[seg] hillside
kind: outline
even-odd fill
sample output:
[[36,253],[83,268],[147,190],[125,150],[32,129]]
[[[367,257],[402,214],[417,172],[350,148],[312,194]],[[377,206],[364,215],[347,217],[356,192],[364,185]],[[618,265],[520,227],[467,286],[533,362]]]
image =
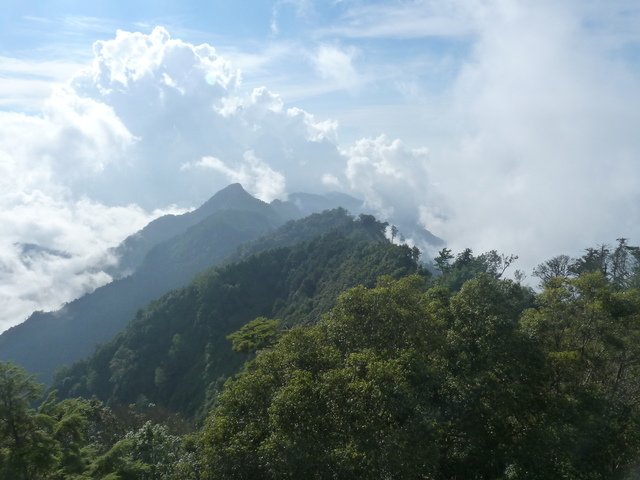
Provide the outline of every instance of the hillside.
[[[491,251],[477,256],[467,249],[455,255],[445,248],[435,261],[441,276],[428,279],[415,273],[415,250],[375,240],[385,226],[365,216],[353,221],[351,230],[335,230],[300,244],[268,250],[206,272],[186,288],[172,292],[147,307],[125,331],[91,358],[66,370],[57,383],[64,395],[100,395],[103,399],[43,397],[33,379],[17,366],[0,362],[0,478],[30,480],[36,478],[161,478],[167,480],[321,478],[402,479],[623,480],[638,478],[640,410],[637,400],[640,393],[640,249],[619,238],[617,248],[590,248],[582,258],[555,257],[538,266],[541,292],[501,277],[512,258]],[[401,278],[380,277],[373,288],[364,278],[386,269]],[[354,282],[366,283],[336,295],[332,288]],[[281,321],[260,317],[245,323],[255,315],[279,316]]]
[[367,216],[354,221],[343,212],[327,212],[314,218],[291,223],[278,231],[290,232],[303,224],[305,231],[312,230],[310,224],[326,225],[327,218],[338,219],[339,228],[313,239],[287,247],[271,249],[205,273],[186,288],[169,293],[138,313],[134,322],[114,340],[101,348],[90,358],[74,365],[59,375],[54,385],[63,396],[95,395],[111,404],[126,404],[134,402],[149,402],[191,415],[203,409],[227,376],[237,371],[247,357],[233,352],[226,336],[258,316],[281,319],[283,325],[314,323],[331,308],[340,292],[357,284],[372,285],[380,275],[402,276],[417,270],[415,254],[411,249],[390,244],[383,236],[384,225]]
[[[56,368],[80,359],[93,352],[97,344],[107,342],[133,318],[137,310],[169,290],[185,285],[200,271],[219,262],[243,243],[256,238],[283,223],[283,219],[267,204],[252,197],[238,185],[233,185],[219,192],[202,207],[191,214],[157,221],[122,243],[136,257],[148,248],[143,260],[134,273],[106,285],[72,302],[55,312],[36,312],[27,320],[0,335],[0,359],[13,361],[36,373],[41,381],[50,382]],[[174,232],[205,215],[203,219],[169,240],[161,241],[170,231]],[[125,263],[131,267],[132,257],[125,257]],[[159,233],[159,224],[167,227]]]

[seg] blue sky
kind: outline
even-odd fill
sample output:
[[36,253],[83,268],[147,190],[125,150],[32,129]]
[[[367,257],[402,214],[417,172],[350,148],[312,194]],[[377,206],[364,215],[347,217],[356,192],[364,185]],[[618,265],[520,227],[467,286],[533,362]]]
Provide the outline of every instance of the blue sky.
[[[343,191],[362,199],[381,218],[398,225],[412,242],[424,228],[444,239],[456,251],[469,246],[479,253],[491,249],[520,255],[518,268],[529,274],[538,262],[561,253],[576,255],[584,248],[624,236],[640,243],[640,6],[636,0],[475,0],[327,0],[98,2],[5,0],[0,11],[0,330],[19,322],[35,309],[51,309],[110,280],[102,267],[113,260],[107,250],[156,216],[195,207],[228,183],[241,182],[251,193],[267,201],[295,192]],[[46,247],[38,257],[24,258],[25,243]],[[45,252],[65,251],[64,258]]]
[[[434,15],[436,20],[425,28],[411,22],[411,9],[388,2],[326,1],[287,1],[139,2],[15,1],[11,0],[0,16],[0,56],[32,63],[13,70],[5,66],[2,73],[5,78],[28,80],[38,87],[18,96],[10,88],[0,89],[0,107],[7,109],[37,109],[39,99],[48,92],[48,81],[64,81],[75,67],[89,61],[92,56],[91,46],[94,41],[112,37],[117,29],[149,33],[157,25],[163,25],[173,36],[192,43],[209,43],[243,70],[246,86],[267,85],[282,96],[286,102],[325,116],[341,120],[344,139],[353,140],[364,135],[404,133],[405,140],[417,145],[426,134],[415,129],[413,123],[397,128],[398,106],[413,106],[427,94],[437,94],[446,89],[469,52],[474,32],[464,24],[464,19],[437,19],[451,13],[449,8],[414,5],[420,16]],[[371,108],[377,106],[384,112],[384,106],[391,106],[389,119],[371,119]],[[317,53],[323,48],[327,51],[324,60],[330,72],[323,72]],[[49,68],[51,60],[60,63],[56,69]]]

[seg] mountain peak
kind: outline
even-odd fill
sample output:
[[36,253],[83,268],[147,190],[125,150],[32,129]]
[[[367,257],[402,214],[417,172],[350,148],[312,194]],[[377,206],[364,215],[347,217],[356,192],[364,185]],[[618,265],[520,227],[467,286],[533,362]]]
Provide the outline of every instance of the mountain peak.
[[256,200],[253,196],[244,189],[240,183],[233,183],[215,193],[208,202],[205,202],[205,204],[212,200],[216,199],[229,198],[250,198]]
[[245,189],[244,189],[240,183],[233,183],[231,184],[217,192],[215,195],[217,195],[224,192],[243,192],[248,194]]
[[233,183],[224,188],[216,193],[208,200],[193,212],[198,216],[206,216],[218,210],[225,209],[252,210],[267,205],[254,197],[244,189],[240,183]]

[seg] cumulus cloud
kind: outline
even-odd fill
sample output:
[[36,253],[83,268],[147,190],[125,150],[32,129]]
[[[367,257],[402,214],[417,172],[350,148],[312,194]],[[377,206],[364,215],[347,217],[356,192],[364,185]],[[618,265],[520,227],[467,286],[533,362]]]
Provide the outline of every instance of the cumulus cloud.
[[209,45],[194,45],[173,38],[160,26],[147,35],[120,31],[110,40],[95,42],[93,62],[75,74],[66,84],[56,87],[38,114],[0,112],[0,237],[3,249],[0,330],[22,320],[34,309],[52,309],[110,280],[100,269],[108,260],[104,252],[172,204],[178,204],[185,208],[196,206],[231,181],[239,181],[252,193],[265,201],[286,196],[287,188],[315,192],[328,172],[339,171],[344,161],[336,145],[336,122],[327,119],[319,120],[301,108],[287,108],[280,97],[266,88],[243,89],[240,74]]
[[211,169],[220,173],[230,182],[235,183],[239,183],[253,192],[256,197],[266,202],[270,202],[277,198],[280,198],[286,195],[285,186],[285,177],[279,172],[274,171],[262,159],[258,158],[252,150],[247,150],[243,156],[243,162],[235,168],[229,166],[219,159],[211,156],[205,157],[196,162],[188,163],[181,166],[180,170],[187,170],[195,168]]
[[415,201],[411,196],[404,196],[404,205],[397,204],[393,199],[399,197],[401,192],[423,192],[425,202],[428,188],[426,184],[427,174],[425,170],[427,150],[410,149],[404,146],[400,140],[389,140],[386,136],[382,135],[374,139],[363,139],[355,143],[355,145],[344,151],[347,161],[346,175],[350,183],[352,190],[363,193],[365,202],[368,206],[382,213],[385,218],[390,218],[397,210],[404,211],[413,206]]
[[[285,170],[302,179],[304,170],[307,188],[319,183],[323,173],[336,166],[326,164],[338,158],[335,146],[335,123],[327,120],[318,121],[309,113],[296,108],[286,108],[278,95],[263,87],[247,90],[242,87],[240,74],[209,45],[193,45],[171,37],[165,29],[157,28],[149,35],[119,31],[114,39],[95,43],[93,65],[74,76],[69,87],[79,98],[87,98],[108,106],[131,134],[133,140],[122,161],[113,161],[104,166],[102,174],[72,185],[72,189],[106,203],[129,201],[149,208],[168,203],[187,203],[191,205],[205,200],[216,190],[224,186],[229,176],[213,170],[207,175],[193,169],[180,169],[181,165],[194,162],[204,157],[220,158],[234,169],[246,163],[245,154],[250,150],[276,173]],[[268,194],[261,185],[259,194]]]
[[442,216],[438,209],[442,202],[440,195],[432,183],[429,168],[429,151],[425,148],[409,148],[399,139],[392,140],[382,135],[376,138],[367,138],[359,140],[352,146],[346,149],[342,153],[346,160],[346,168],[345,172],[351,191],[363,197],[366,206],[372,209],[380,217],[397,225],[405,236],[413,237],[412,243],[428,249],[428,254],[434,253],[425,242],[424,233],[420,228],[432,230],[436,221]]

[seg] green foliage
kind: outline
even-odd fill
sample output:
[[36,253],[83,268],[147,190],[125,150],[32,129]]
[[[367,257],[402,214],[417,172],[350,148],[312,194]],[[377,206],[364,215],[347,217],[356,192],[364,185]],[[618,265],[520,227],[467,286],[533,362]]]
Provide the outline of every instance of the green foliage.
[[[421,388],[416,375],[423,363],[408,348],[417,337],[413,330],[420,318],[420,304],[414,301],[424,284],[419,278],[411,277],[396,284],[386,279],[387,286],[371,290],[357,288],[342,296],[329,316],[316,327],[295,328],[286,333],[273,349],[261,352],[242,375],[227,385],[204,431],[205,478],[391,478],[411,478],[417,466],[433,463],[434,450],[419,447],[434,435],[433,420],[417,409]],[[364,308],[376,314],[367,325],[360,325],[352,315]],[[394,309],[400,304],[404,307],[401,312]]]
[[358,241],[366,240],[371,241],[384,241],[384,236],[380,234],[380,228],[384,228],[384,224],[378,223],[378,229],[374,228],[373,233],[362,229],[354,228],[354,220],[344,208],[337,208],[319,213],[315,213],[301,219],[288,222],[269,234],[245,243],[238,248],[237,252],[229,256],[225,263],[237,262],[252,255],[272,249],[291,246],[303,242],[312,240],[317,237],[331,232],[352,238]]
[[[446,248],[435,261],[443,275],[434,281],[420,274],[414,250],[373,240],[382,227],[368,219],[350,220],[353,230],[334,231],[294,246],[266,251],[202,275],[191,287],[166,295],[137,316],[130,328],[90,359],[69,369],[59,383],[69,391],[102,391],[113,405],[132,402],[140,409],[105,407],[100,401],[69,398],[59,402],[53,392],[36,408],[42,390],[22,369],[0,362],[0,479],[252,479],[256,478],[515,479],[603,480],[636,478],[640,447],[640,290],[634,287],[637,277],[636,250],[620,240],[617,249],[593,249],[580,262],[558,256],[537,268],[544,285],[539,293],[501,276],[514,258],[491,252],[475,257],[469,249],[454,257]],[[213,405],[201,433],[194,434],[163,408],[175,406],[189,412],[207,396]],[[248,358],[242,370],[217,389]]]
[[551,280],[557,278],[575,278],[581,274],[599,272],[608,280],[613,288],[620,290],[635,287],[640,287],[640,247],[629,245],[627,238],[617,238],[617,246],[613,249],[607,245],[601,245],[596,248],[587,248],[584,255],[576,259],[572,259],[566,255],[557,256],[539,265],[533,272],[541,281],[541,286],[545,286]]
[[601,271],[581,274],[577,279],[557,278],[547,283],[545,290],[538,297],[539,307],[524,314],[522,324],[526,332],[538,339],[544,349],[549,376],[546,388],[547,396],[555,401],[558,416],[572,419],[572,430],[567,431],[566,425],[549,422],[547,428],[563,441],[570,442],[572,449],[567,453],[576,458],[581,478],[589,472],[596,478],[623,478],[624,467],[640,458],[640,420],[637,400],[640,396],[640,294],[638,290],[617,291],[616,286],[607,280]]
[[30,371],[39,373],[42,381],[50,384],[55,369],[90,355],[95,349],[97,343],[110,341],[136,315],[136,311],[154,299],[173,289],[185,286],[200,272],[218,264],[237,249],[240,244],[255,239],[281,224],[282,220],[265,204],[247,195],[256,205],[252,208],[245,206],[241,209],[230,208],[216,211],[181,234],[156,245],[147,252],[144,259],[133,274],[110,283],[68,304],[60,311],[53,313],[38,312],[25,322],[0,335],[0,359],[9,359],[23,365]]
[[120,479],[143,480],[153,480],[186,479],[191,477],[186,475],[195,465],[185,465],[190,460],[183,457],[184,452],[183,443],[180,437],[169,433],[166,426],[146,422],[142,427],[135,431],[130,431],[107,452],[94,460],[89,469],[92,478],[103,478],[109,476]]
[[640,294],[636,289],[619,292],[600,273],[584,274],[574,280],[557,278],[537,297],[515,282],[497,279],[494,274],[480,274],[453,294],[442,285],[426,290],[423,278],[381,279],[376,289],[358,287],[343,294],[336,305],[316,326],[298,327],[284,333],[272,349],[261,351],[237,377],[227,383],[205,425],[202,438],[203,478],[347,478],[606,479],[625,478],[640,456],[640,410],[636,402],[640,395]]
[[[525,420],[526,416],[515,398],[500,409],[476,399],[495,395],[493,389],[506,379],[518,378],[511,372],[531,358],[527,340],[517,332],[517,317],[529,300],[528,292],[509,282],[499,282],[487,276],[476,280],[451,299],[439,289],[427,291],[423,278],[413,276],[397,281],[384,277],[375,289],[358,287],[343,294],[336,305],[317,326],[293,329],[285,334],[273,349],[261,352],[239,377],[228,383],[206,425],[202,441],[208,478],[432,478],[449,471],[452,479],[472,469],[491,473],[505,467],[503,458],[493,459],[498,465],[487,465],[487,452],[506,457],[499,433],[506,433],[510,417]],[[536,385],[519,384],[512,396],[536,393]]]
[[[403,276],[418,270],[414,251],[405,246],[392,245],[384,237],[384,225],[372,219],[354,220],[344,212],[332,211],[288,225],[281,234],[293,240],[297,228],[307,233],[336,224],[337,228],[304,242],[255,254],[239,262],[204,272],[189,287],[166,294],[141,312],[125,331],[110,343],[99,349],[94,356],[60,373],[55,383],[62,396],[95,395],[112,405],[138,403],[142,400],[190,415],[205,413],[225,378],[237,372],[247,357],[233,351],[226,337],[258,317],[279,318],[284,328],[301,323],[314,323],[334,305],[336,297],[347,288],[360,284],[372,286],[380,275]],[[272,325],[257,322],[231,338],[238,340],[236,347],[247,350],[264,347],[275,339]],[[240,347],[242,336],[246,342]]]
[[451,266],[450,262],[455,258],[450,249],[444,248],[438,252],[438,256],[434,260],[436,269],[440,271],[440,273],[444,275],[449,273]]
[[232,348],[235,352],[242,353],[254,353],[260,349],[271,346],[280,336],[279,328],[280,324],[280,320],[274,320],[263,317],[259,317],[248,323],[235,332],[226,337],[232,344]]
[[0,480],[87,480],[96,478],[144,480],[167,479],[186,480],[198,478],[197,446],[192,436],[186,435],[182,438],[170,433],[168,426],[155,424],[149,421],[137,428],[130,422],[116,416],[97,400],[67,399],[59,402],[52,392],[37,409],[32,406],[40,397],[41,387],[20,368],[8,363],[0,363]]
[[42,478],[56,463],[56,453],[50,433],[50,423],[46,417],[38,415],[32,408],[32,403],[40,397],[42,389],[24,370],[12,364],[0,362],[0,475],[4,478],[12,478],[18,480],[28,480]]
[[453,255],[450,249],[443,248],[434,259],[435,268],[442,274],[438,279],[438,283],[453,291],[458,291],[465,282],[483,274],[487,274],[497,279],[502,277],[505,272],[518,258],[516,255],[511,255],[499,254],[495,249],[475,257],[471,249],[467,248],[461,252],[456,256]]

